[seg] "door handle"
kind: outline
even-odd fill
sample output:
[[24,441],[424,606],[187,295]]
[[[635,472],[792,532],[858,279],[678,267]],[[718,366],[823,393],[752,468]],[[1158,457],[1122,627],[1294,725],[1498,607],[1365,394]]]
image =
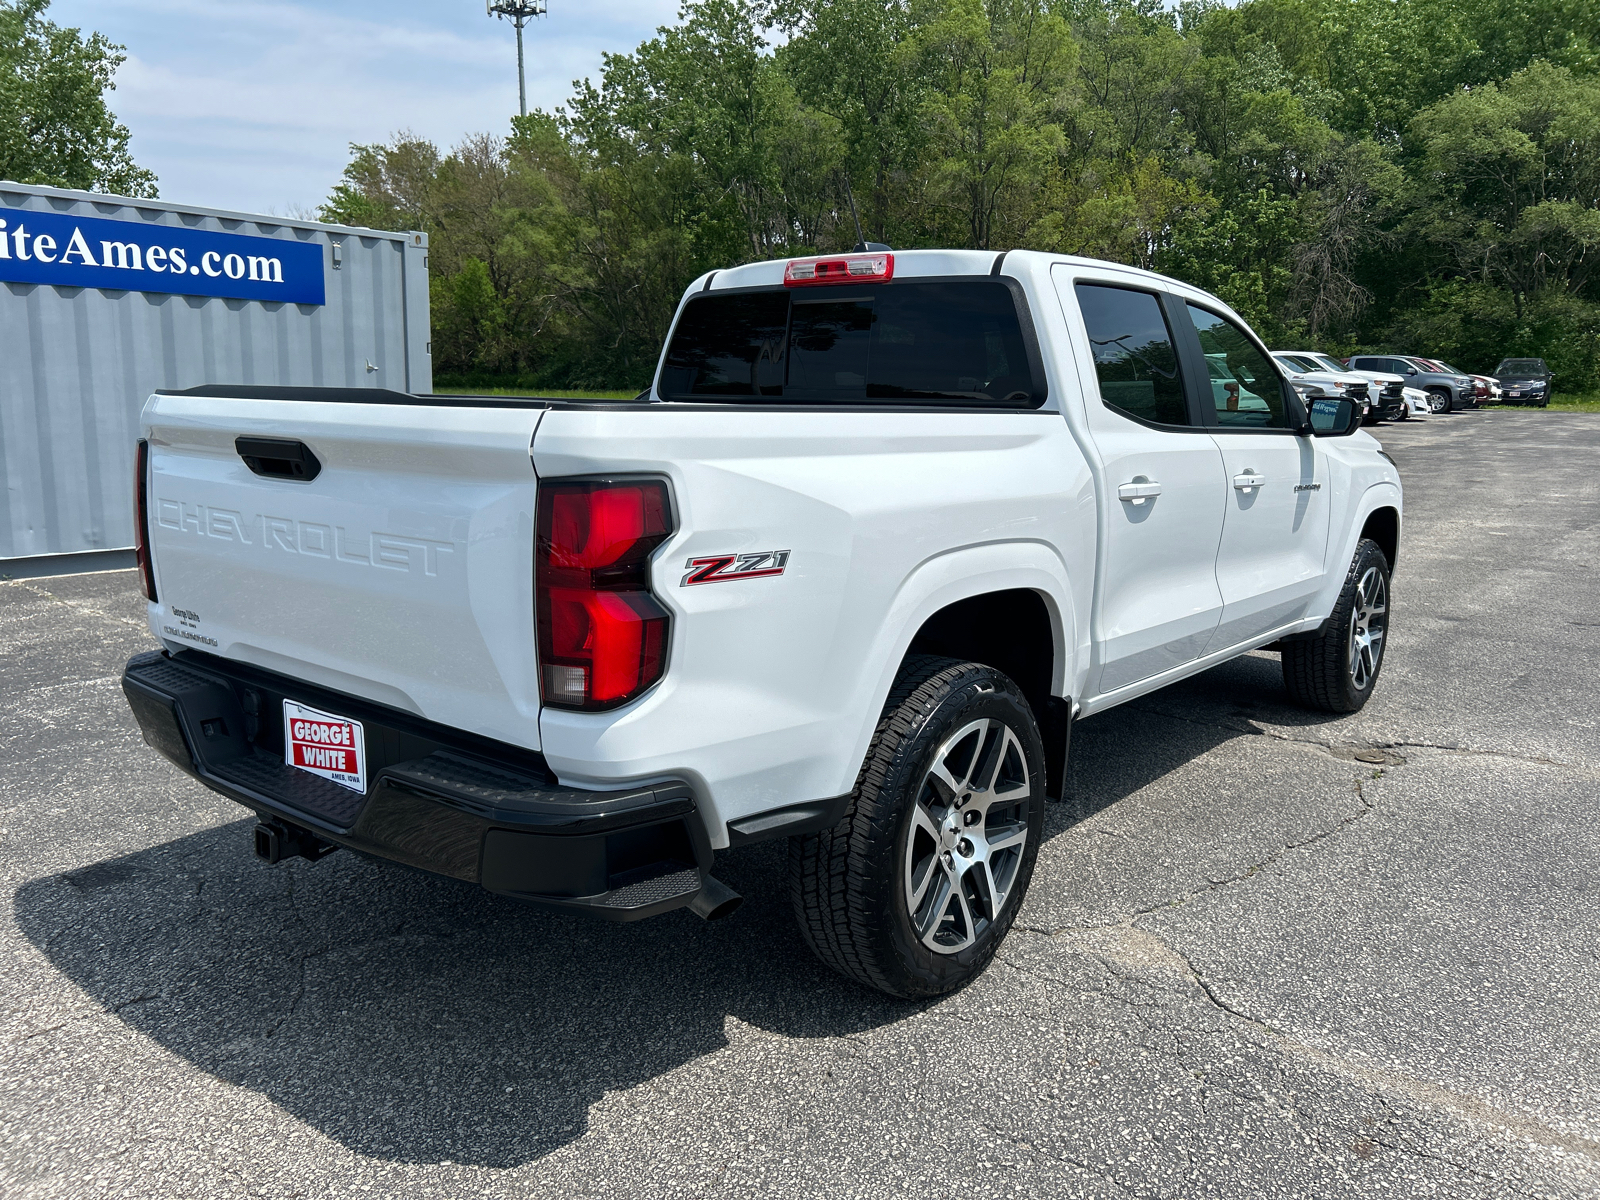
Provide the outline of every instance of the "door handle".
[[1160,495],[1162,491],[1161,484],[1140,474],[1130,481],[1118,486],[1118,496],[1120,500],[1128,501],[1135,505],[1144,505],[1147,500]]
[[1245,471],[1233,477],[1233,486],[1235,490],[1248,493],[1264,485],[1267,480],[1253,469],[1246,469]]

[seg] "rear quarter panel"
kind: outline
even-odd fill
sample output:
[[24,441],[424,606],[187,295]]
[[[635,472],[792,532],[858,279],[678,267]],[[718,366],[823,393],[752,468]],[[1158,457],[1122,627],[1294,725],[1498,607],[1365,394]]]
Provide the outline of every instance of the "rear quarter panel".
[[[807,411],[643,405],[551,410],[540,425],[533,456],[539,477],[646,474],[670,480],[678,529],[653,559],[653,589],[673,615],[667,675],[652,692],[618,713],[588,714],[545,708],[540,719],[543,752],[564,781],[584,786],[677,775],[697,785],[715,845],[724,844],[726,821],[773,808],[850,792],[890,683],[913,635],[928,615],[959,598],[1007,587],[1039,591],[1057,627],[1056,688],[1060,691],[1077,637],[1075,611],[1085,612],[1094,563],[1095,497],[1086,466],[1059,412]],[[778,577],[684,586],[688,560],[706,555],[788,550],[787,570]]]

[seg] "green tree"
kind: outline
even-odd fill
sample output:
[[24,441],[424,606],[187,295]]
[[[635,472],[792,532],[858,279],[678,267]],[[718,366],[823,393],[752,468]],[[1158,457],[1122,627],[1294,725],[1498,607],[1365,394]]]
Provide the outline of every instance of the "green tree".
[[928,86],[921,113],[927,132],[930,213],[936,216],[927,231],[945,240],[982,249],[1020,244],[1031,224],[1047,171],[1064,144],[1057,107],[1078,51],[1064,20],[1037,0],[949,0],[938,17],[919,31],[915,41]]
[[437,146],[408,132],[397,132],[387,144],[349,144],[352,157],[328,199],[319,208],[322,221],[389,230],[429,229],[432,220],[433,196],[441,160]]
[[1460,276],[1503,286],[1516,298],[1552,289],[1581,295],[1593,278],[1600,255],[1600,81],[1579,79],[1566,69],[1537,60],[1499,85],[1493,83],[1451,96],[1419,114],[1411,126],[1420,159],[1415,177],[1418,191],[1411,227],[1439,250],[1442,268]]
[[142,197],[156,196],[156,176],[135,164],[128,147],[130,133],[107,108],[106,93],[114,89],[114,74],[124,60],[122,49],[97,32],[84,36],[79,29],[61,27],[44,18],[50,0],[0,0],[0,179]]
[[404,134],[382,146],[357,146],[323,213],[342,222],[425,228],[431,233],[438,374],[567,386],[636,386],[648,379],[677,300],[696,275],[749,260],[847,248],[856,240],[853,199],[868,237],[897,246],[1028,247],[1082,254],[1163,270],[1215,292],[1272,340],[1429,353],[1484,370],[1510,352],[1558,361],[1565,388],[1600,380],[1600,205],[1596,33],[1591,0],[1187,0],[1174,10],[1149,0],[691,0],[672,23],[630,53],[606,55],[598,80],[580,82],[566,107],[513,120],[510,138],[469,137],[448,154]]

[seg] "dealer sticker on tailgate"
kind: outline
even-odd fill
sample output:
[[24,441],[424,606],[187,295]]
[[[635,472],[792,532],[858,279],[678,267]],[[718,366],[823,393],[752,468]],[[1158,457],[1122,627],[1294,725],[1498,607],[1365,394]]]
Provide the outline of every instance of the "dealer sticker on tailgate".
[[310,708],[287,699],[283,701],[285,726],[285,760],[288,765],[305,770],[362,793],[366,791],[366,768],[363,729],[359,722]]

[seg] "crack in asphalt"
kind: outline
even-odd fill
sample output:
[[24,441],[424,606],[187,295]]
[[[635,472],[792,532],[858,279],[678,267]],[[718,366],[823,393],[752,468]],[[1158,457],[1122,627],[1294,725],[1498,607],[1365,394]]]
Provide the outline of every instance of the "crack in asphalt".
[[1405,740],[1359,743],[1345,743],[1295,736],[1277,729],[1269,729],[1254,725],[1235,724],[1221,720],[1186,715],[1148,704],[1135,703],[1126,706],[1147,714],[1211,728],[1216,728],[1251,736],[1257,736],[1322,750],[1343,761],[1337,752],[1343,746],[1381,750],[1428,749],[1467,756],[1486,756],[1583,771],[1592,770],[1583,764],[1536,755],[1523,754],[1512,751],[1468,747],[1441,743]]
[[[267,1027],[265,1035],[269,1039],[274,1037],[281,1028],[294,1018],[306,992],[306,966],[310,959],[323,956],[330,952],[331,947],[325,943],[316,949],[302,949],[294,956],[297,974],[295,991],[285,1014]],[[296,884],[297,872],[291,867],[287,872],[286,896],[291,914],[295,921],[305,932],[309,940],[312,932],[298,906]]]
[[1299,841],[1287,843],[1281,848],[1240,873],[1221,880],[1215,880],[1182,895],[1136,911],[1130,915],[1130,921],[1139,917],[1181,906],[1196,898],[1250,878],[1279,861],[1289,853],[1312,846],[1340,832],[1374,811],[1376,806],[1365,796],[1362,779],[1357,778],[1354,783],[1354,793],[1361,806],[1358,810],[1333,825]]
[[[1054,933],[1020,926],[1025,931],[1052,941],[1083,932],[1150,938],[1181,967],[1180,976],[1217,1012],[1258,1032],[1269,1043],[1286,1056],[1340,1076],[1367,1090],[1398,1097],[1420,1107],[1446,1111],[1467,1122],[1487,1126],[1503,1135],[1544,1146],[1600,1166],[1600,1140],[1561,1131],[1532,1116],[1498,1108],[1480,1096],[1462,1092],[1388,1068],[1367,1065],[1311,1044],[1226,1000],[1186,954],[1157,932],[1132,924],[1134,916],[1120,924]],[[1157,990],[1176,991],[1161,981],[1123,969],[1107,954],[1086,946],[1077,951],[1099,963],[1111,976]],[[1399,1145],[1400,1152],[1433,1159],[1490,1182],[1503,1184],[1509,1182],[1447,1157]],[[1065,986],[1063,981],[1017,962],[1009,954],[1002,959],[1008,967],[1056,986]],[[1232,1095],[1258,1103],[1266,1100],[1228,1089]]]
[[1007,1130],[999,1128],[988,1122],[980,1122],[980,1127],[999,1139],[1022,1149],[1035,1156],[1040,1156],[1072,1166],[1093,1177],[1109,1184],[1121,1193],[1129,1195],[1142,1195],[1140,1191],[1105,1171],[1062,1151],[1041,1147]]

